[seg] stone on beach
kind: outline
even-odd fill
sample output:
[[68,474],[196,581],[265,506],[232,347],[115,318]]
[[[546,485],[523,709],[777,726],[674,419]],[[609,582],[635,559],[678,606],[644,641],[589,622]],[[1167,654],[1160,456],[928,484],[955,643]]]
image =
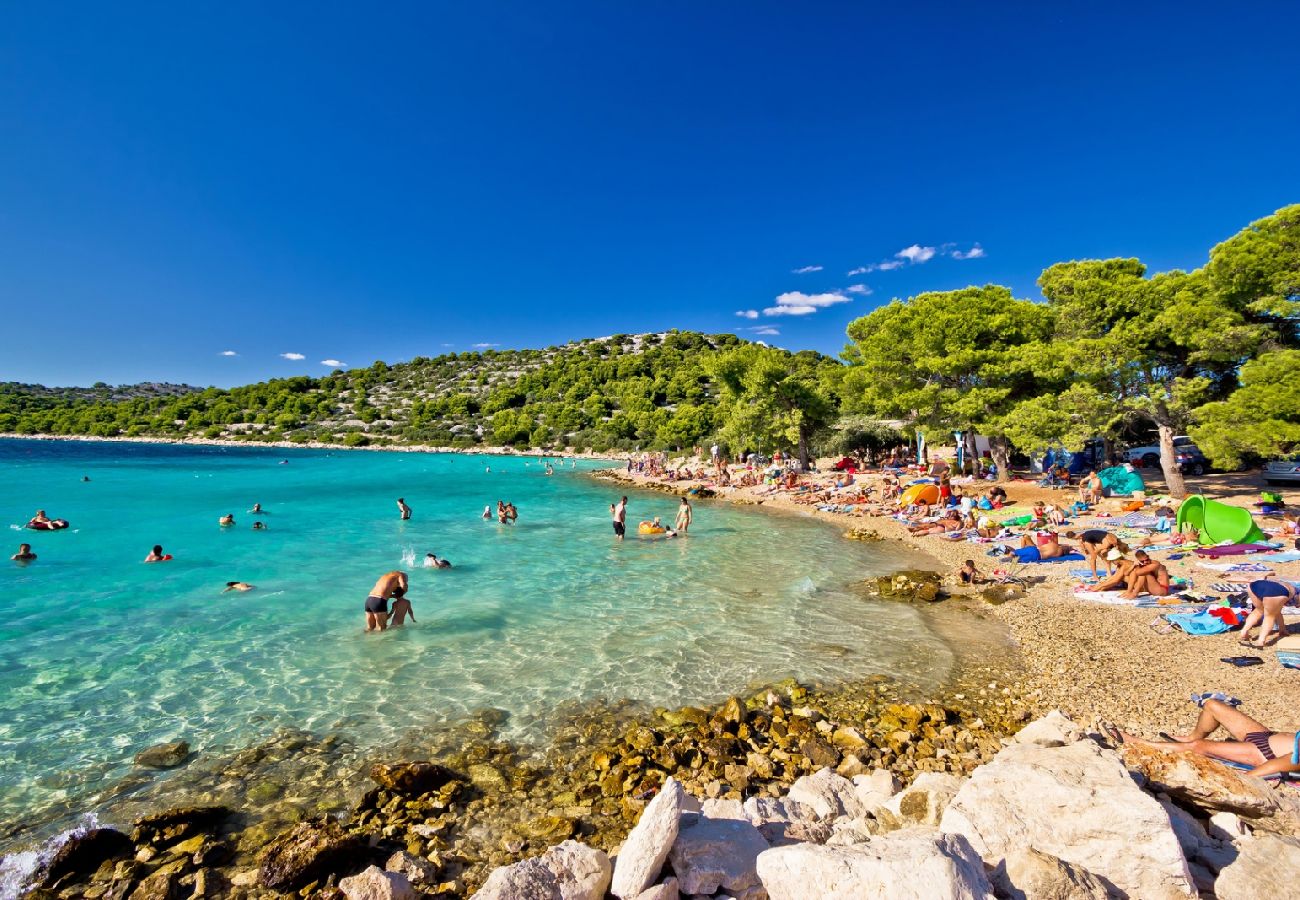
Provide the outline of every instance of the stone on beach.
[[428,860],[413,855],[405,851],[398,851],[390,856],[386,862],[384,867],[386,871],[404,874],[413,885],[437,884],[438,867]]
[[946,773],[924,772],[917,777],[911,785],[874,810],[873,814],[885,830],[903,828],[915,825],[937,826],[944,811],[966,780]]
[[806,805],[790,799],[762,798],[751,797],[745,801],[743,808],[747,817],[770,846],[781,846],[799,842],[823,843],[832,835],[832,829],[830,823],[820,821],[813,809]]
[[105,861],[129,858],[134,851],[132,843],[126,834],[111,828],[93,828],[80,833],[73,833],[57,850],[46,866],[41,882],[44,887],[53,887],[66,880],[75,880],[92,875]]
[[1133,781],[1117,754],[1086,739],[1062,746],[1045,746],[1030,741],[1010,743],[989,763],[976,770],[953,799],[939,823],[944,832],[964,835],[989,865],[998,866],[1014,849],[1033,847],[1094,873],[1132,896],[1153,899],[1196,896],[1196,890],[1181,847],[1166,812],[1155,799],[1142,791]]
[[788,793],[788,798],[811,807],[819,818],[828,819],[843,816],[856,817],[866,812],[856,793],[853,783],[839,775],[829,768],[824,768],[811,775],[802,777],[795,781]]
[[365,859],[368,847],[362,840],[344,832],[341,826],[331,818],[301,822],[272,840],[259,856],[259,883],[264,887],[277,890],[294,890],[327,875],[349,870]]
[[680,890],[690,894],[712,894],[721,889],[734,893],[743,893],[757,886],[756,862],[758,855],[768,849],[768,844],[755,826],[746,820],[730,819],[711,819],[704,816],[686,816],[668,857],[678,879]]
[[190,745],[183,740],[173,742],[157,744],[140,751],[134,756],[134,761],[137,766],[152,768],[174,768],[184,763],[190,757]]
[[901,789],[898,780],[890,771],[883,769],[875,769],[871,773],[856,776],[851,779],[859,801],[867,812],[872,813],[891,799]]
[[1159,791],[1208,811],[1227,811],[1254,818],[1274,815],[1280,807],[1278,797],[1265,781],[1241,773],[1217,761],[1189,752],[1169,752],[1131,743],[1121,744],[1120,751],[1126,765],[1144,776],[1151,790]]
[[1238,857],[1223,869],[1213,885],[1218,900],[1257,900],[1295,896],[1300,886],[1300,839],[1260,832],[1238,842]]
[[686,793],[676,779],[670,777],[664,783],[660,791],[645,808],[638,822],[623,844],[613,874],[611,892],[623,900],[629,900],[654,884],[679,832],[679,822],[684,806]]
[[637,895],[631,900],[680,900],[680,893],[677,880],[669,876],[663,883],[656,885]]
[[371,768],[370,777],[383,788],[397,794],[415,797],[437,790],[457,777],[455,773],[440,765],[424,761],[419,761],[394,765],[376,764]]
[[405,875],[384,870],[372,865],[360,873],[340,880],[338,884],[339,888],[348,900],[415,900],[417,895]]
[[770,849],[759,856],[757,866],[758,875],[771,900],[859,900],[864,897],[885,900],[983,900],[993,895],[981,860],[964,837],[920,828],[897,831],[849,846],[796,845]]
[[1005,900],[1107,900],[1109,895],[1105,885],[1099,878],[1081,867],[1066,862],[1054,856],[1028,847],[1011,850],[995,871],[991,879],[999,897]]
[[612,871],[610,860],[604,852],[575,841],[566,841],[549,849],[542,855],[494,870],[475,896],[484,900],[601,900],[610,884]]

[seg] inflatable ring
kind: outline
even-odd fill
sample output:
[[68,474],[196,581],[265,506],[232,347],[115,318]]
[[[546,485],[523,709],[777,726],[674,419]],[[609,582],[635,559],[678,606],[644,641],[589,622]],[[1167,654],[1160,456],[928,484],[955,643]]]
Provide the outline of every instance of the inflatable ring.
[[638,534],[653,535],[662,534],[666,533],[667,529],[646,524],[638,525]]

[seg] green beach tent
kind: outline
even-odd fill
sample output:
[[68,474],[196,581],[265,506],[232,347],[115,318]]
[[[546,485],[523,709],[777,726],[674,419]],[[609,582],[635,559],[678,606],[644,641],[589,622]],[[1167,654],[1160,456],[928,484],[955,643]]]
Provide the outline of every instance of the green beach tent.
[[1253,520],[1250,510],[1208,499],[1201,495],[1192,495],[1185,499],[1177,511],[1176,526],[1180,532],[1185,524],[1190,524],[1198,530],[1200,543],[1210,545],[1229,541],[1235,544],[1251,543],[1266,540],[1266,536]]
[[1130,496],[1136,491],[1145,491],[1145,484],[1140,474],[1126,466],[1118,466],[1100,470],[1097,474],[1102,483],[1105,496],[1113,497],[1125,497]]

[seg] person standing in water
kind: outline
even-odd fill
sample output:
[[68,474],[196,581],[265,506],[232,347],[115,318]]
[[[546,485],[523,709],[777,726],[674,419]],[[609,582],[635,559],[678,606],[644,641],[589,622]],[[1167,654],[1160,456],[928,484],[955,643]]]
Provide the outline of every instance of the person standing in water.
[[628,498],[624,495],[617,504],[611,504],[610,509],[612,520],[613,530],[619,541],[624,540],[625,532],[626,510]]
[[[386,630],[389,616],[388,599],[403,599],[408,587],[408,578],[405,572],[395,570],[385,574],[378,579],[365,601],[366,631]],[[407,601],[405,611],[409,611],[409,601]]]
[[674,530],[681,534],[686,534],[693,519],[693,510],[687,498],[683,496],[675,519]]
[[18,551],[15,555],[11,556],[11,560],[22,563],[27,563],[37,560],[37,555],[31,551],[31,545],[27,543],[23,543],[19,545]]
[[396,502],[402,520],[407,520],[411,519],[412,509],[405,503],[404,498],[398,498]]

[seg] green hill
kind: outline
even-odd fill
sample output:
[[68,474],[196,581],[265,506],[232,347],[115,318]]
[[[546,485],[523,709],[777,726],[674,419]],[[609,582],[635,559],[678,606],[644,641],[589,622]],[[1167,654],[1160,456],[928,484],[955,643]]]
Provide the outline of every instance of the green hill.
[[546,349],[467,352],[335,372],[322,378],[299,377],[275,380],[227,390],[169,385],[57,389],[11,384],[0,385],[0,431],[24,434],[181,437],[338,442],[350,444],[415,443],[449,446],[573,447],[592,450],[691,446],[712,434],[717,420],[716,393],[704,367],[710,357],[745,343],[735,336],[673,331],[661,334],[624,335],[584,340]]

